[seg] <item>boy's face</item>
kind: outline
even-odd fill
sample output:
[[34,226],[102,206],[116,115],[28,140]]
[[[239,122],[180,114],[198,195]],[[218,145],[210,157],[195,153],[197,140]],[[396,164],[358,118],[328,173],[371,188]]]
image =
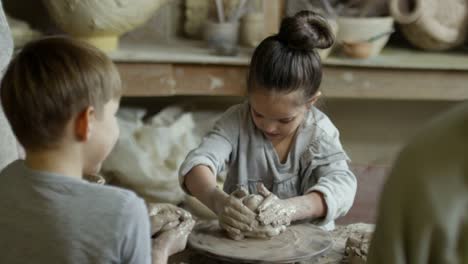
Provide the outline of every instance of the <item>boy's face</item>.
[[304,100],[300,96],[303,96],[302,91],[297,91],[286,94],[272,93],[260,88],[250,92],[249,97],[250,109],[252,118],[257,128],[269,139],[273,142],[278,142],[293,135],[303,120],[307,109],[307,105],[298,103]]
[[93,123],[90,127],[91,130],[89,139],[86,144],[84,171],[85,174],[94,174],[98,173],[103,162],[109,154],[117,141],[119,134],[119,128],[117,123],[117,119],[115,115],[119,106],[119,100],[115,99],[112,99],[104,105],[103,111],[100,116],[95,116]]

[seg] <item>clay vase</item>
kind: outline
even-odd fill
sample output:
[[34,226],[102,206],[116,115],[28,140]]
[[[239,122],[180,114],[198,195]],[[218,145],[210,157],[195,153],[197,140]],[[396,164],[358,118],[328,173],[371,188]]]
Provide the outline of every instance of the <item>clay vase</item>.
[[92,44],[105,51],[110,51],[115,50],[118,46],[118,40],[119,36],[126,32],[131,30],[147,21],[152,15],[166,0],[67,0],[42,0],[52,18],[59,27],[67,33],[74,37]]
[[465,41],[467,31],[466,27],[468,20],[468,2],[459,0],[390,0],[390,11],[395,20],[401,25],[401,30],[407,39],[416,47],[427,50],[440,51],[450,49],[459,46]]

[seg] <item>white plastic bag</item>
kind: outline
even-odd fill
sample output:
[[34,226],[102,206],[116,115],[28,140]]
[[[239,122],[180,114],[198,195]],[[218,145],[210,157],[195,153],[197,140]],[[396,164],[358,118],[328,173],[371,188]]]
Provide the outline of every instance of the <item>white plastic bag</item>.
[[103,165],[102,172],[109,179],[111,184],[115,184],[133,190],[149,202],[166,202],[177,204],[183,201],[185,196],[179,185],[178,176],[178,170],[189,151],[197,147],[201,140],[201,136],[211,128],[217,114],[207,114],[212,118],[206,118],[207,113],[202,113],[204,122],[199,122],[198,127],[194,121],[194,113],[185,112],[179,107],[170,107],[163,110],[145,124],[141,120],[145,113],[140,110],[123,109],[119,111],[119,126],[121,130],[119,140],[111,153]]

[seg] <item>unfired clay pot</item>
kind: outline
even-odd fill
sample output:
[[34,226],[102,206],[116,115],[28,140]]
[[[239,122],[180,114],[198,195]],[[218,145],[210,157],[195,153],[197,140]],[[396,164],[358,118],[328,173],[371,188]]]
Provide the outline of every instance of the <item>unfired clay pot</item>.
[[415,46],[427,50],[446,50],[458,46],[463,43],[466,38],[468,18],[468,1],[462,0],[390,0],[390,12],[397,22],[401,24],[401,29],[406,38]]
[[120,35],[144,23],[166,0],[43,0],[44,3],[50,15],[60,28],[74,37],[88,42],[96,46],[105,51],[110,51],[116,49],[118,45],[118,39]]

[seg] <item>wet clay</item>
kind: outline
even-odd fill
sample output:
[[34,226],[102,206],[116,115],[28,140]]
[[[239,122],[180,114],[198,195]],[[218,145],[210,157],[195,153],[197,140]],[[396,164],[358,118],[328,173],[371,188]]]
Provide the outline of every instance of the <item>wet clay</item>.
[[164,232],[173,229],[186,220],[192,219],[191,215],[187,212],[180,208],[171,204],[152,204],[147,204],[150,221],[151,234],[154,236],[161,232]]
[[242,200],[243,204],[248,207],[248,208],[254,212],[256,211],[258,207],[264,199],[261,195],[254,195],[250,194]]
[[345,247],[345,254],[344,261],[348,261],[345,263],[354,264],[365,264],[367,261],[368,252],[371,240],[372,231],[359,234],[354,234],[350,235],[346,242]]
[[254,263],[260,262],[263,263],[288,263],[311,259],[315,257],[326,253],[332,246],[332,239],[329,232],[321,229],[311,224],[304,224],[292,225],[279,235],[275,236],[268,240],[251,238],[246,238],[241,241],[235,241],[226,237],[223,231],[219,226],[218,221],[204,221],[198,223],[193,230],[188,241],[190,247],[201,253],[219,259],[239,263],[243,262]]
[[[246,238],[254,238],[269,239],[280,234],[286,230],[286,226],[279,226],[275,227],[271,225],[263,225],[257,220],[252,227],[254,229],[250,231],[238,233],[233,233],[226,230],[227,236],[234,240],[242,240]],[[243,204],[252,211],[257,214],[259,205],[264,201],[264,197],[261,195],[248,194],[248,192],[244,189],[238,189],[232,193],[243,202]]]

